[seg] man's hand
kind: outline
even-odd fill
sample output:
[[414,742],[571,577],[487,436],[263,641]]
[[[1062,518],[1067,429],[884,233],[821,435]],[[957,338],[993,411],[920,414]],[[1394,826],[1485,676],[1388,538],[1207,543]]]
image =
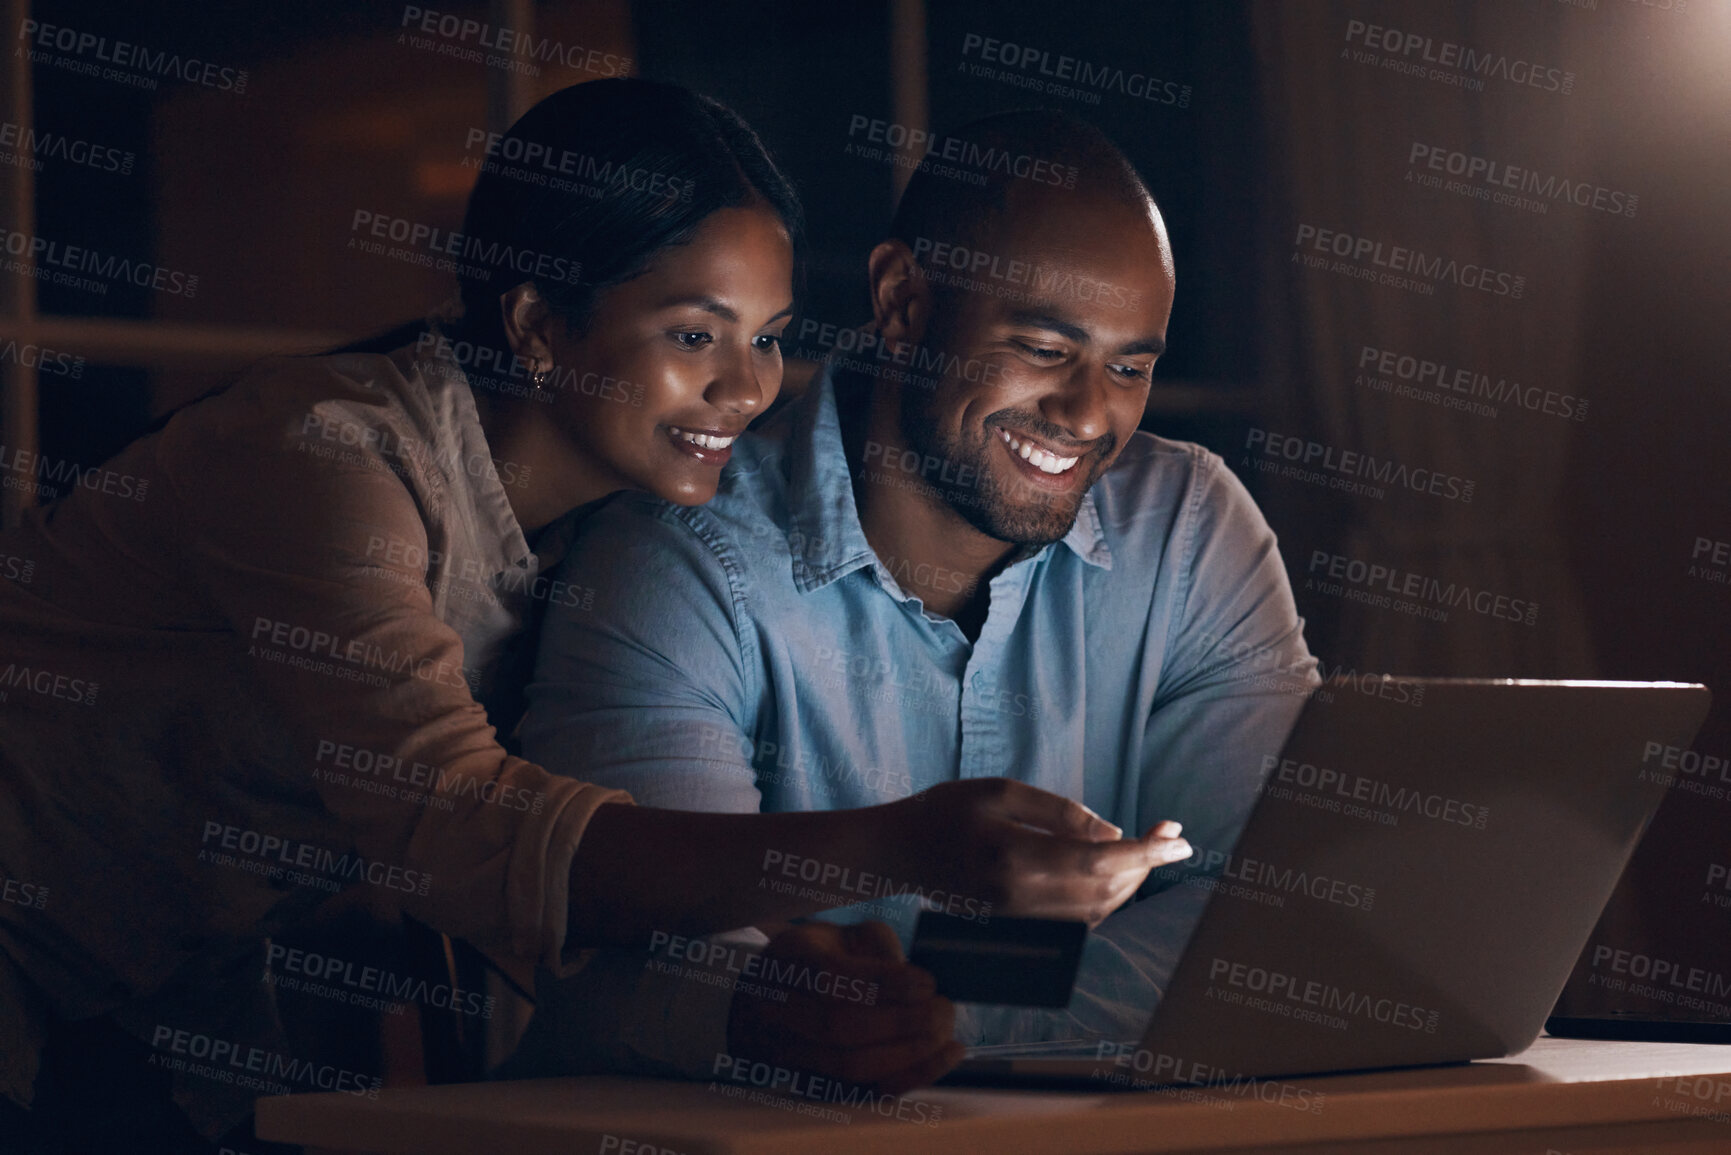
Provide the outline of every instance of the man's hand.
[[750,981],[787,993],[786,1002],[743,991],[734,993],[728,1028],[728,1049],[735,1058],[757,1060],[800,1073],[833,1078],[893,1095],[932,1082],[960,1062],[965,1048],[953,1040],[954,1006],[936,994],[932,975],[905,962],[895,934],[880,921],[842,927],[820,922],[797,926],[774,937],[763,952],[765,964]]
[[1096,926],[1134,894],[1152,868],[1187,858],[1192,852],[1177,822],[1161,822],[1140,838],[1124,839],[1120,830],[1079,803],[1014,780],[988,777],[940,784],[916,796],[886,806],[889,830],[900,837],[907,861],[916,864],[919,885],[991,904],[992,913],[1010,916],[1080,920]]

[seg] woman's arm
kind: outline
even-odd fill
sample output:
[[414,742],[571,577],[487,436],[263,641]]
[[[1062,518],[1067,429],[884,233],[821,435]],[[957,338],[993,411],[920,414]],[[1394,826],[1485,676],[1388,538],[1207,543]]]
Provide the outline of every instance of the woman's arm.
[[1015,781],[993,777],[946,783],[901,801],[857,810],[764,814],[710,814],[605,804],[594,813],[572,865],[569,931],[574,946],[639,946],[657,930],[691,937],[769,923],[907,890],[940,891],[1005,915],[1100,921],[1133,894],[1151,868],[1189,855],[1174,823],[1131,840],[1080,804]]
[[[629,796],[554,774],[505,752],[471,688],[479,672],[460,635],[441,618],[431,588],[443,579],[452,596],[483,585],[491,575],[471,572],[496,558],[461,553],[463,521],[478,515],[443,464],[459,448],[389,360],[359,357],[275,363],[216,398],[179,413],[158,436],[155,453],[164,506],[175,513],[162,556],[186,584],[189,604],[201,601],[198,629],[213,618],[225,621],[244,660],[243,676],[294,736],[272,758],[271,805],[301,797],[330,817],[324,846],[350,864],[353,849],[413,917],[497,955],[530,958],[558,971],[576,961],[565,949],[571,859],[596,806]],[[361,764],[392,767],[390,791],[371,790],[381,775],[353,772]],[[231,799],[232,821],[244,820],[250,799],[238,790]]]

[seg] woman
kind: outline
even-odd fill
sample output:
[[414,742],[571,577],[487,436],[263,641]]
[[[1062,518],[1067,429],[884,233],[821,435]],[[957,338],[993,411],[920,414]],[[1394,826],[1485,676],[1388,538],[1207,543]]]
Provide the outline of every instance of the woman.
[[[4,542],[4,552],[33,562],[29,582],[1,583],[0,870],[34,899],[0,904],[0,1081],[13,1103],[28,1105],[44,1043],[88,1023],[138,1041],[122,1080],[173,1071],[175,1099],[202,1135],[221,1135],[242,1120],[259,1090],[371,1089],[369,1076],[288,1053],[273,1018],[263,944],[336,892],[356,889],[493,955],[574,971],[586,947],[644,943],[653,928],[700,934],[809,914],[816,903],[754,887],[764,848],[823,855],[991,901],[1007,912],[1098,919],[1132,893],[1150,867],[1175,855],[1170,840],[1128,840],[1078,805],[1010,782],[973,780],[860,814],[704,815],[636,809],[624,795],[548,774],[502,747],[519,713],[527,630],[546,599],[583,597],[544,578],[585,507],[625,488],[692,504],[712,497],[733,438],[776,397],[801,223],[796,197],[748,127],[727,109],[671,85],[612,79],[563,90],[531,109],[493,150],[472,195],[462,235],[442,241],[460,271],[462,318],[391,351],[272,361],[141,438]],[[918,1027],[861,1069],[888,1083],[929,1078],[955,1061],[942,1001],[869,942],[863,963],[901,974]],[[79,1111],[77,1097],[56,1081],[44,1109],[58,1122]]]

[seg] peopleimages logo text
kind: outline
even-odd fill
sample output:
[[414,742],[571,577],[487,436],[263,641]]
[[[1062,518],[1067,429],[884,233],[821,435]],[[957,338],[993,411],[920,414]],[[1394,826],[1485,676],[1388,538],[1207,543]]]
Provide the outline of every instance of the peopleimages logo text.
[[1266,786],[1271,788],[1277,783],[1382,807],[1396,813],[1408,812],[1447,823],[1483,830],[1488,819],[1489,807],[1393,784],[1352,773],[1272,755],[1263,755],[1261,764]]
[[[68,459],[56,460],[36,452],[0,444],[0,473],[19,475],[20,484],[13,484],[13,478],[7,476],[5,488],[26,489],[48,499],[59,496],[62,489],[69,491],[74,486],[135,501],[144,501],[149,491],[149,479],[122,473],[99,465],[81,466]],[[42,479],[39,483],[22,482],[29,477]]]
[[[267,834],[207,819],[200,843],[207,847],[215,840],[216,847],[228,851],[235,851],[275,865],[315,871],[332,878],[355,882],[364,881],[373,885],[405,893],[426,896],[430,885],[431,874],[381,862],[346,852],[339,854],[329,848],[272,834]],[[208,850],[200,850],[200,860],[210,860]]]
[[1346,23],[1345,40],[1401,60],[1418,69],[1433,64],[1439,70],[1450,70],[1481,79],[1499,79],[1515,84],[1568,95],[1574,90],[1575,73],[1542,65],[1496,52],[1416,33],[1351,19]]
[[1525,291],[1526,277],[1471,262],[1465,262],[1345,232],[1303,223],[1298,226],[1295,238],[1295,258],[1306,249],[1358,263],[1368,260],[1372,271],[1379,269],[1429,282],[1444,282],[1498,296],[1520,299]]
[[1381,997],[1342,988],[1332,983],[1293,975],[1216,957],[1210,963],[1209,980],[1242,991],[1265,995],[1272,999],[1284,999],[1328,1012],[1338,1012],[1409,1030],[1435,1034],[1440,1014],[1392,997]]
[[59,160],[101,172],[113,172],[126,175],[132,172],[136,154],[115,147],[99,145],[83,139],[8,121],[0,121],[0,149],[18,149],[38,159],[45,158]]
[[414,249],[424,249],[427,254],[475,262],[484,268],[508,269],[524,276],[576,284],[581,280],[581,264],[566,258],[516,246],[364,209],[356,209],[351,219],[351,234],[362,233],[373,238],[405,244]]
[[1595,945],[1589,965],[1657,984],[1662,983],[1674,989],[1715,999],[1731,999],[1731,976],[1694,966],[1688,966],[1671,959],[1660,958],[1603,945]]
[[[383,1079],[326,1064],[321,1064],[229,1040],[159,1024],[153,1030],[152,1047],[160,1052],[208,1062],[208,1067],[191,1068],[192,1072],[210,1077],[226,1076],[219,1080],[242,1086],[255,1085],[235,1078],[241,1072],[265,1080],[285,1080],[323,1091],[343,1093],[376,1099]],[[279,1083],[271,1086],[271,1093],[282,1093],[288,1089]],[[169,1063],[157,1064],[176,1070],[183,1068]]]
[[[87,246],[73,245],[19,231],[0,229],[0,249],[9,257],[26,259],[40,267],[42,272],[55,271],[71,275],[98,278],[103,281],[128,283],[138,287],[190,299],[196,296],[199,276],[152,263],[109,254],[105,255]],[[89,289],[94,285],[81,284],[76,286]],[[105,287],[94,291],[106,292]]]
[[0,347],[0,365],[16,364],[49,376],[62,376],[75,380],[82,379],[85,364],[85,357],[54,350],[29,342],[21,342],[15,339],[7,339]]
[[[868,1109],[879,1116],[936,1127],[943,1117],[944,1105],[920,1099],[874,1092],[866,1086],[722,1053],[716,1053],[711,1074],[713,1088],[720,1084],[725,1091],[727,1082],[763,1089],[791,1099],[839,1105],[849,1109]],[[853,1121],[849,1116],[837,1114],[836,1121],[846,1123]]]
[[[1489,374],[1391,350],[1363,345],[1358,356],[1358,367],[1361,371],[1361,383],[1380,384],[1391,381],[1410,382],[1417,388],[1427,387],[1452,395],[1456,394],[1499,404],[1510,404],[1529,411],[1574,421],[1584,421],[1589,401],[1576,395],[1545,389],[1503,377],[1492,379]],[[1384,375],[1385,382],[1362,376],[1364,371]]]
[[[1050,268],[982,250],[917,236],[912,247],[914,256],[929,277],[946,285],[1018,299],[1034,300],[1064,296],[1087,302],[1099,302],[1117,308],[1131,307],[1137,304],[1140,294],[1124,287],[1082,276],[1067,268]],[[1013,292],[1009,286],[1023,287],[1027,292]],[[946,270],[963,275],[955,278],[948,277]]]
[[[547,144],[477,128],[468,129],[465,139],[465,153],[481,146],[487,158],[519,164],[535,183],[547,183],[556,176],[575,179],[548,185],[562,191],[598,190],[621,196],[628,192],[645,192],[653,197],[691,201],[696,185],[695,180],[672,177],[657,170],[628,166],[617,160],[602,160],[594,156],[562,148],[556,151]],[[470,167],[472,158],[465,156],[463,164]]]
[[911,895],[932,908],[957,917],[983,922],[990,916],[991,904],[951,892],[927,889],[917,884],[898,882],[881,875],[834,863],[768,849],[761,864],[764,874],[815,884],[831,897],[844,898],[848,904]]
[[965,139],[858,114],[851,114],[848,131],[851,150],[858,143],[855,138],[863,135],[865,141],[895,150],[906,149],[917,156],[919,165],[940,160],[961,166],[965,173],[982,178],[986,172],[997,172],[1036,183],[1074,189],[1079,172],[1077,167],[1026,154],[1014,154],[994,145],[985,145]]
[[[977,53],[979,59],[1079,87],[1114,92],[1137,99],[1178,107],[1188,107],[1192,92],[1191,86],[1146,73],[1092,62],[1031,45],[1023,45],[971,32],[964,35],[962,53],[964,58]],[[1054,95],[1067,95],[1061,90]]]
[[1382,485],[1408,489],[1414,492],[1470,503],[1475,489],[1475,481],[1432,469],[1410,468],[1404,463],[1353,450],[1341,450],[1323,443],[1253,427],[1247,433],[1245,450],[1296,463],[1304,467],[1317,469]]
[[25,19],[20,22],[17,38],[44,50],[51,50],[118,68],[138,70],[155,89],[155,78],[169,77],[206,87],[243,95],[249,78],[246,70],[232,68],[131,42],[116,40],[68,27]]
[[[1150,876],[1212,890],[1218,888],[1211,884],[1222,881],[1242,883],[1290,895],[1303,895],[1315,900],[1352,909],[1368,911],[1374,907],[1376,888],[1323,874],[1252,858],[1241,857],[1220,849],[1205,849],[1198,854],[1195,861],[1156,867]],[[1267,905],[1284,905],[1278,900]],[[1238,897],[1258,897],[1252,893]]]
[[0,668],[0,702],[9,701],[9,690],[19,689],[41,696],[80,705],[96,705],[100,685],[97,681],[84,678],[77,678],[48,669],[23,665],[13,661]]
[[1562,201],[1581,207],[1633,218],[1636,214],[1639,199],[1637,195],[1586,182],[1552,175],[1543,176],[1535,170],[1456,150],[1415,141],[1409,150],[1408,165],[1424,167],[1435,173],[1464,178],[1468,183],[1485,185],[1491,191],[1503,190],[1530,195],[1546,202]]
[[1234,1106],[1229,1100],[1203,1096],[1197,1088],[1232,1096],[1252,1099],[1310,1113],[1322,1113],[1326,1094],[1298,1084],[1260,1079],[1227,1069],[1180,1056],[1151,1051],[1136,1044],[1101,1040],[1096,1046],[1096,1061],[1108,1060],[1126,1071],[1106,1072],[1097,1068],[1093,1075],[1114,1086],[1132,1086],[1174,1096],[1185,1101]]
[[386,649],[376,643],[357,638],[345,640],[333,633],[279,620],[255,616],[248,656],[262,656],[269,646],[318,658],[326,658],[370,671],[381,671],[394,675],[405,675],[455,688],[473,689],[481,681],[478,671],[460,666],[442,658],[437,659],[412,651]]
[[[1531,625],[1537,622],[1538,605],[1532,601],[1513,598],[1464,583],[1449,582],[1393,567],[1323,550],[1312,550],[1305,589],[1317,580],[1330,579],[1364,589],[1370,597],[1381,598],[1369,603],[1388,608],[1388,597],[1409,598],[1438,607],[1468,609],[1483,616]],[[1435,620],[1448,620],[1446,612]],[[1349,600],[1368,601],[1365,596]]]
[[[574,71],[585,71],[601,77],[625,76],[632,70],[631,58],[602,50],[562,42],[549,37],[536,38],[531,34],[502,25],[495,25],[464,16],[408,5],[403,10],[399,28],[441,38],[454,46],[466,47],[472,43],[475,48],[539,63],[556,63]],[[478,63],[482,59],[478,54],[471,59]]]
[[650,951],[652,955],[663,954],[670,960],[686,962],[716,977],[737,976],[746,980],[757,979],[781,991],[783,1002],[787,990],[802,989],[813,994],[865,1005],[876,1005],[880,985],[855,976],[844,975],[791,959],[780,959],[756,949],[743,949],[737,945],[700,938],[692,938],[656,929],[651,936]]
[[430,982],[426,978],[401,976],[381,967],[362,965],[335,957],[285,946],[273,941],[267,947],[267,981],[280,972],[299,976],[309,982],[328,985],[336,984],[350,992],[376,997],[382,1001],[413,1002],[483,1018],[492,1018],[497,997]]

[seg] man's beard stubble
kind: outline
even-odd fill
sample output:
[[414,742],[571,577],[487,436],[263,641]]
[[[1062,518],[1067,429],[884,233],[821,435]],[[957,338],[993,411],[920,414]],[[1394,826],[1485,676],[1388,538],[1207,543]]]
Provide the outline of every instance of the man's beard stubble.
[[955,465],[954,475],[978,479],[970,486],[940,476],[927,481],[947,505],[977,530],[992,538],[1034,550],[1066,537],[1075,521],[1082,499],[1096,481],[1115,444],[1110,433],[1073,468],[1092,471],[1085,484],[1075,489],[1073,497],[1055,497],[1017,484],[1022,493],[1019,500],[998,480],[1002,465],[991,467],[996,420],[1009,417],[1009,426],[1057,441],[1065,440],[1065,434],[1037,416],[1009,409],[992,414],[983,424],[979,438],[972,441],[945,437],[933,415],[940,389],[903,388],[899,424],[904,443],[924,459],[934,458]]

